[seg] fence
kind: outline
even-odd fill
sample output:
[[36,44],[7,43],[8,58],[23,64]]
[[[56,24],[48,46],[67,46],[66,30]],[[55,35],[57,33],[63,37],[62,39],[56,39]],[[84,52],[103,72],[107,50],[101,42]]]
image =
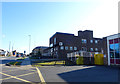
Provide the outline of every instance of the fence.
[[[79,62],[77,60],[79,56],[80,58],[78,59],[82,59],[84,60],[80,63],[82,64],[87,64],[85,65],[89,64],[87,65],[92,64],[94,64],[94,54],[100,54],[95,52],[79,51],[75,51],[77,52],[67,53],[67,58],[71,61],[77,63],[75,62]],[[84,63],[82,63],[82,62],[83,62]]]

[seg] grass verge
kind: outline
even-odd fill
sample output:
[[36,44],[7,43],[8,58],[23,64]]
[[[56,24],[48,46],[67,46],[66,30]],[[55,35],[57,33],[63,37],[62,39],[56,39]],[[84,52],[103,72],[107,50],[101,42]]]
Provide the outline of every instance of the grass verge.
[[43,61],[39,63],[34,63],[31,65],[37,67],[42,66],[48,66],[61,65],[65,65],[65,61],[56,61],[44,62]]
[[16,60],[24,60],[26,58],[21,57]]
[[16,66],[14,65],[21,65],[22,62],[9,62],[8,64]]

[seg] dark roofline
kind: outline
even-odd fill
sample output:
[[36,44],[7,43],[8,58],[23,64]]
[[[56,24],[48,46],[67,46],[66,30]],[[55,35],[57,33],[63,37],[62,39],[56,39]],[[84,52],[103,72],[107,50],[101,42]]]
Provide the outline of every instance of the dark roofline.
[[1,51],[5,51],[2,49],[0,49]]
[[93,39],[102,40],[102,38],[99,38],[93,37]]
[[50,37],[50,39],[56,35],[57,34],[59,34],[70,35],[74,36],[74,34],[67,33],[59,32],[54,33],[56,34],[52,34],[54,35]]
[[61,34],[72,35],[74,36],[74,34],[69,33],[57,32],[55,33],[57,34]]
[[77,32],[81,31],[79,32],[84,32],[89,31],[93,32],[93,30],[83,30],[85,31],[80,30]]
[[33,49],[33,50],[39,48],[49,48],[46,46],[38,46]]

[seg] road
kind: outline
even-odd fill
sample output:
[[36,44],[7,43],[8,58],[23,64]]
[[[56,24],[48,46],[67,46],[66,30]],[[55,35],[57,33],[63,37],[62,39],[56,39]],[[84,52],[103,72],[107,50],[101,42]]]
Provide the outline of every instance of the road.
[[19,82],[25,83],[26,81],[26,83],[41,82],[40,78],[38,74],[38,72],[36,68],[37,67],[26,66],[28,67],[24,66],[19,66],[21,67],[13,66],[5,66],[5,64],[12,61],[16,61],[17,57],[12,57],[14,56],[10,57],[2,57],[0,58],[1,62],[0,67],[1,65],[1,69],[0,73],[2,77],[1,76],[0,81],[3,83],[1,84],[7,83],[7,84],[11,83],[11,82],[15,84]]
[[119,78],[118,80],[119,77],[118,76],[119,70],[117,68],[113,68],[102,66],[63,66],[59,67],[55,66],[57,67],[44,67],[40,68],[42,67],[39,68],[42,73],[43,77],[44,77],[46,82],[118,82]]
[[12,61],[16,61],[17,57],[11,56],[9,57],[0,57],[0,64],[5,64]]
[[[11,82],[13,83],[11,84],[22,83],[37,83],[37,84],[41,82],[45,82],[50,83],[48,82],[56,83],[60,82],[65,83],[77,82],[81,83],[86,82],[88,83],[93,82],[97,84],[99,82],[101,82],[101,84],[107,82],[111,83],[116,82],[116,83],[119,82],[119,77],[120,73],[119,72],[120,70],[117,68],[102,66],[82,66],[84,65],[78,66],[44,66],[40,67],[24,66],[17,67],[13,66],[5,66],[5,63],[9,62],[9,61],[17,59],[14,57],[10,57],[8,58],[2,58],[3,62],[3,64],[1,64],[2,68],[2,71],[1,69],[0,74],[3,76],[0,79],[2,82],[2,84],[6,83],[9,84]],[[6,60],[8,61],[5,61]]]

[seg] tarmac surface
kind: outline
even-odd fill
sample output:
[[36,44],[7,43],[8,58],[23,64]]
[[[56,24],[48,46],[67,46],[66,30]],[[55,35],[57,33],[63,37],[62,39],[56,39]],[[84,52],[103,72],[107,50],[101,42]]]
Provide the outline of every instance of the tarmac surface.
[[5,63],[7,63],[7,61],[11,61],[8,59],[14,60],[16,60],[16,58],[12,57],[11,58],[7,59],[9,58],[4,59],[6,58],[1,59],[3,62],[0,64],[1,68],[0,75],[3,77],[0,77],[0,82],[1,80],[2,84],[17,84],[15,83],[30,84],[32,83],[39,84],[44,82],[49,83],[55,83],[55,84],[60,82],[61,83],[69,84],[70,83],[75,84],[73,83],[84,84],[84,83],[91,84],[99,84],[97,83],[106,84],[118,84],[118,83],[120,80],[120,69],[116,67],[98,66],[87,66],[83,65],[79,66],[50,66],[32,67],[30,64],[30,60],[31,59],[27,58],[23,61],[22,65],[18,67],[19,66],[5,66]]
[[119,80],[119,74],[120,76],[118,68],[109,67],[101,66],[60,66],[62,67],[58,66],[60,67],[44,67],[40,68],[42,67],[39,68],[42,73],[43,77],[44,77],[46,82],[118,82]]

